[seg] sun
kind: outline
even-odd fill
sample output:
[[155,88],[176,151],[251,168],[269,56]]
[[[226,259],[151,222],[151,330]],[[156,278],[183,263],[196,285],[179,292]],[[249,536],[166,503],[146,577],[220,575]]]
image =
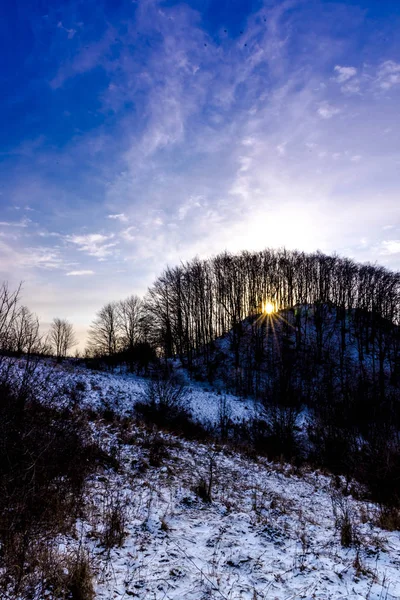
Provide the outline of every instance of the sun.
[[274,305],[270,302],[265,302],[264,304],[263,302],[262,310],[264,314],[271,315],[275,310]]

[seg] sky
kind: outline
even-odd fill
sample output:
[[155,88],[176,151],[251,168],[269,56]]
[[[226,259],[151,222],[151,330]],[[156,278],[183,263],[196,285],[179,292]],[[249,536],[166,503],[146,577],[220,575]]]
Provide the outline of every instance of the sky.
[[141,296],[165,267],[196,257],[206,258],[224,250],[234,251],[284,247],[308,251],[336,252],[363,262],[377,262],[397,271],[400,267],[400,35],[400,3],[396,0],[267,0],[193,0],[186,2],[151,0],[15,0],[0,7],[0,278],[13,287],[23,281],[23,300],[47,325],[55,316],[72,320],[83,346],[87,328],[102,304],[136,293]]

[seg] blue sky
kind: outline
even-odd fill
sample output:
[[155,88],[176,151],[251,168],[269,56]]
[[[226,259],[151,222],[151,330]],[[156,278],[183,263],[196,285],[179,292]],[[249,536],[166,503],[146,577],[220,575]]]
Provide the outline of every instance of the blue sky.
[[0,275],[14,285],[24,280],[24,300],[46,323],[56,316],[72,319],[81,337],[97,310],[104,302],[144,291],[165,266],[196,256],[204,257],[223,250],[260,249],[267,246],[334,252],[400,269],[399,133],[400,79],[400,2],[382,0],[322,1],[194,0],[190,2],[146,0],[18,1],[3,4],[0,25],[1,62]]

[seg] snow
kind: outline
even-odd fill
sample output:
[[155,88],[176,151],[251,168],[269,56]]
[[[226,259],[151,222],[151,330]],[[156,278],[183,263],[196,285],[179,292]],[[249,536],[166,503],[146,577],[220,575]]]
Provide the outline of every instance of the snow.
[[[55,391],[60,387],[60,381],[65,386],[74,386],[78,383],[84,385],[84,390],[81,394],[80,407],[99,410],[111,407],[122,416],[131,416],[136,402],[141,399],[147,382],[144,378],[124,372],[91,371],[83,367],[56,365],[52,360],[40,366],[40,374],[44,381],[48,377]],[[187,407],[192,413],[194,418],[206,424],[214,425],[218,423],[221,400],[226,398],[229,415],[233,422],[238,422],[249,419],[254,415],[257,408],[253,400],[249,399],[241,399],[233,395],[204,389],[204,385],[188,381],[188,403]],[[16,361],[17,366],[22,361]]]
[[[356,527],[357,544],[349,548],[342,547],[332,500],[338,492],[331,477],[305,469],[300,471],[286,464],[273,464],[264,459],[253,460],[226,447],[190,442],[165,433],[154,433],[139,426],[133,421],[107,424],[102,418],[91,421],[93,436],[106,449],[118,458],[120,466],[117,472],[107,468],[89,482],[87,501],[91,508],[86,520],[77,522],[77,535],[59,543],[71,547],[83,538],[94,563],[96,600],[127,599],[131,597],[146,600],[202,600],[206,599],[253,600],[257,599],[280,600],[395,600],[400,598],[400,541],[398,532],[383,531],[375,525],[379,507],[347,496],[343,500]],[[58,366],[41,364],[41,373],[53,386],[80,387],[79,402],[83,408],[99,411],[108,407],[123,416],[132,416],[135,402],[141,397],[145,383],[143,378],[122,373],[95,372],[73,366]],[[217,423],[222,395],[190,383],[190,406],[196,418],[207,423]],[[102,544],[105,514],[113,502],[123,507],[125,537],[121,546],[107,549]],[[232,419],[239,420],[247,418],[256,410],[252,401],[226,396]],[[155,435],[168,451],[157,466],[152,466],[149,454]],[[212,470],[211,503],[203,502],[194,492],[201,480],[208,481]]]
[[[122,450],[124,473],[116,476],[114,484],[129,500],[130,515],[126,539],[122,547],[111,551],[108,568],[103,571],[96,588],[96,599],[122,598],[187,599],[219,598],[240,599],[266,598],[286,600],[299,598],[393,600],[400,597],[400,542],[397,534],[384,532],[369,524],[358,524],[359,548],[342,549],[331,503],[332,484],[330,478],[317,473],[306,472],[298,476],[286,465],[279,467],[263,460],[254,462],[229,451],[183,441],[164,434],[163,438],[169,447],[169,456],[160,467],[149,467],[143,474],[132,468],[132,459],[141,460],[146,458],[138,431],[137,443]],[[210,459],[215,469],[211,504],[203,503],[192,490],[201,477],[208,477]],[[349,497],[348,502],[358,522],[362,504]],[[103,549],[93,544],[92,551],[101,563]],[[357,573],[356,563],[357,552],[361,563]],[[101,495],[101,487],[96,483],[97,493]],[[372,505],[367,510],[377,510]]]

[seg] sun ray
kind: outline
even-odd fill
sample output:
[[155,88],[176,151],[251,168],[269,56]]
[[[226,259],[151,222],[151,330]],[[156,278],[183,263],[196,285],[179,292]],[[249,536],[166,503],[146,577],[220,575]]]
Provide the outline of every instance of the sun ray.
[[275,305],[270,301],[263,301],[262,304],[262,313],[266,315],[272,315],[274,312],[275,314]]

